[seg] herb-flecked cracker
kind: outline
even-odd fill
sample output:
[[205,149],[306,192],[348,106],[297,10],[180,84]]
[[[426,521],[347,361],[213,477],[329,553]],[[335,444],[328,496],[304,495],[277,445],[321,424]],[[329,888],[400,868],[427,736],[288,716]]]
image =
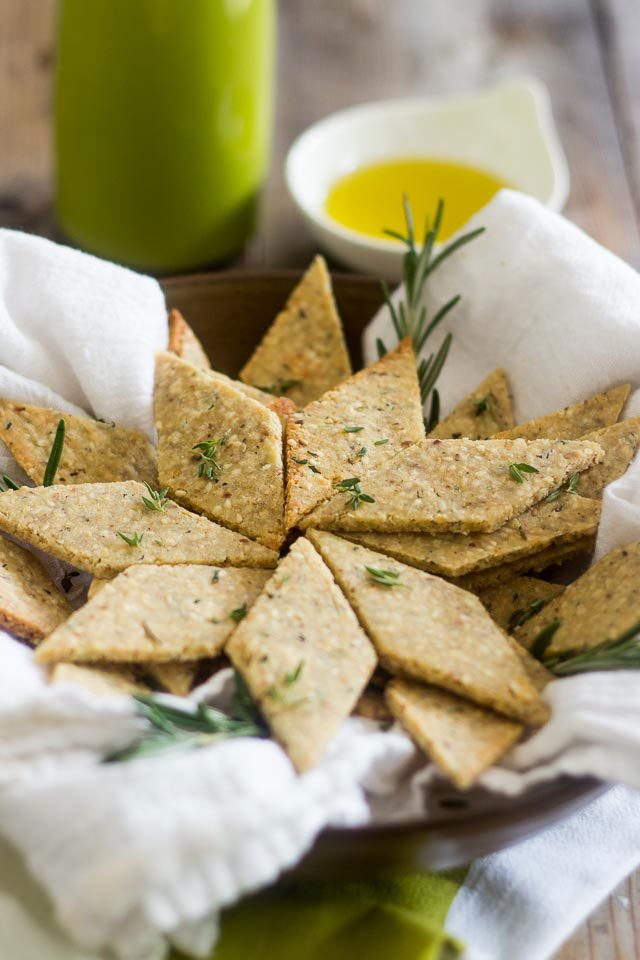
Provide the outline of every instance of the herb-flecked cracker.
[[539,503],[492,532],[470,534],[444,533],[436,535],[413,533],[344,533],[348,539],[434,574],[450,578],[456,578],[472,572],[490,568],[538,553],[544,549],[595,534],[598,526],[601,508],[598,501],[563,493],[552,501]]
[[505,583],[520,575],[530,573],[539,573],[546,570],[552,566],[564,563],[567,559],[591,553],[595,543],[595,534],[559,543],[533,554],[527,555],[516,560],[481,570],[456,578],[454,582],[459,586],[476,593],[499,584]]
[[630,384],[625,384],[595,395],[583,401],[546,415],[523,423],[495,434],[494,439],[504,439],[523,438],[529,440],[541,438],[550,439],[573,440],[612,424],[616,422],[627,399],[630,391]]
[[498,368],[487,377],[466,397],[429,434],[430,439],[488,439],[498,431],[509,429],[514,423],[509,385],[505,372]]
[[563,592],[565,586],[532,577],[522,576],[479,592],[479,598],[495,622],[508,632],[522,625],[538,613],[548,603]]
[[519,738],[523,731],[522,725],[440,689],[413,681],[398,678],[391,681],[386,692],[387,703],[393,715],[444,774],[452,780],[459,789],[468,789],[486,769],[493,765]]
[[287,529],[292,528],[321,501],[331,497],[334,492],[333,484],[346,478],[367,477],[405,447],[425,437],[415,356],[410,338],[405,338],[394,351],[387,353],[382,359],[360,371],[313,403],[290,417],[287,424],[285,449],[287,480],[287,491],[285,521]]
[[338,488],[332,498],[323,503],[301,521],[301,526],[350,531],[411,532],[492,532],[561,486],[569,477],[602,459],[603,451],[597,444],[588,441],[506,440],[431,440],[427,439],[402,451],[390,462],[362,481],[360,490],[372,499],[355,501],[352,490]]
[[591,567],[587,572],[567,587],[559,597],[549,603],[541,612],[515,631],[514,636],[521,644],[530,649],[543,628],[556,621],[559,625],[545,651],[545,658],[588,650],[599,644],[614,639],[640,622],[640,543],[636,542],[612,550]]
[[182,359],[199,369],[208,370],[212,367],[209,358],[200,341],[182,315],[177,309],[171,309],[168,316],[169,336],[168,351],[175,354]]
[[54,665],[49,676],[50,683],[55,684],[64,683],[79,686],[91,693],[99,696],[132,695],[149,692],[149,688],[143,683],[132,669],[126,666],[112,666],[102,665],[98,667],[61,662]]
[[274,567],[278,553],[189,511],[168,499],[160,510],[148,509],[142,500],[149,499],[149,492],[143,484],[131,481],[124,483],[62,485],[32,488],[23,487],[0,494],[0,528],[17,537],[99,578],[110,578],[131,565],[141,563],[170,564],[189,563],[259,567]]
[[[475,596],[443,580],[325,532],[311,530],[308,535],[331,569],[338,583],[376,647],[382,666],[390,672],[430,683],[516,719],[533,724],[545,721],[547,711],[504,635]],[[391,582],[381,582],[386,576]]]
[[284,484],[282,454],[282,425],[276,414],[208,373],[197,370],[171,354],[165,353],[157,356],[154,402],[158,440],[158,466],[161,486],[168,488],[175,499],[184,506],[274,549],[278,548],[284,540]]
[[0,537],[0,627],[31,643],[37,643],[68,617],[73,612],[70,604],[55,586],[45,570],[36,557],[28,551],[4,537]]
[[308,540],[298,539],[281,563],[246,618],[242,620],[227,645],[226,652],[243,677],[276,739],[282,744],[298,771],[302,772],[315,764],[345,718],[351,713],[376,666],[375,652],[351,608],[336,585],[328,568]]
[[139,432],[88,418],[46,408],[0,399],[0,436],[24,471],[37,484],[41,484],[59,421],[64,418],[66,428],[63,450],[55,478],[55,484],[70,484],[140,480],[155,485],[157,481],[155,450],[145,435]]
[[214,657],[221,652],[240,615],[244,615],[270,576],[266,571],[241,568],[222,568],[200,565],[161,566],[141,564],[127,569],[103,588],[98,595],[77,610],[40,645],[36,655],[39,662],[48,663],[63,661],[141,663],[166,662]]
[[350,375],[352,371],[341,322],[334,301],[330,278],[324,258],[317,256],[291,294],[284,309],[276,318],[240,374],[241,380],[256,387],[286,396],[299,406],[303,406],[315,400]]
[[617,423],[586,435],[583,439],[594,441],[604,449],[604,458],[601,463],[593,465],[579,477],[576,487],[578,493],[583,497],[600,498],[603,494],[606,486],[624,474],[640,445],[640,417],[634,417]]

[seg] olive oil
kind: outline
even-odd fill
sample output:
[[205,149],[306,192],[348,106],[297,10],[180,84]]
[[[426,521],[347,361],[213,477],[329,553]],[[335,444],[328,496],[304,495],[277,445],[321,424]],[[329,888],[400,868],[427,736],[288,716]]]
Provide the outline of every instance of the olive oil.
[[487,171],[449,160],[418,158],[399,158],[362,167],[341,178],[330,188],[325,205],[326,212],[339,223],[353,230],[378,238],[385,238],[385,228],[403,232],[405,227],[402,200],[404,193],[408,197],[418,232],[421,233],[426,220],[432,218],[439,199],[445,200],[444,215],[439,239],[446,240],[501,189],[512,185]]

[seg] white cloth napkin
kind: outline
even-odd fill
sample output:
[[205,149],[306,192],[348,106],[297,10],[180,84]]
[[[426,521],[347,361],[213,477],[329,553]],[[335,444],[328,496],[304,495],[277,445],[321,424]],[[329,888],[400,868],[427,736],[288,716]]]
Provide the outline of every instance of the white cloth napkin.
[[[195,752],[109,766],[99,759],[131,736],[137,721],[127,702],[98,701],[70,687],[48,688],[24,648],[5,636],[0,641],[0,830],[20,849],[30,870],[51,897],[58,920],[86,952],[110,944],[123,960],[151,960],[163,956],[168,938],[196,956],[206,956],[214,940],[219,908],[274,878],[303,855],[324,825],[365,823],[374,808],[379,815],[415,815],[431,773],[402,731],[382,732],[368,720],[348,719],[317,769],[299,778],[278,746],[269,741],[236,740]],[[498,196],[480,217],[488,233],[440,269],[430,281],[429,297],[434,308],[459,291],[465,297],[452,324],[457,334],[443,381],[444,405],[451,406],[497,364],[505,366],[515,389],[517,417],[534,416],[626,379],[639,386],[640,285],[636,274],[564,221],[523,197],[506,192]],[[91,413],[151,430],[152,355],[166,343],[166,320],[161,294],[155,282],[43,241],[0,232],[0,345],[7,326],[12,353],[1,352],[0,393],[51,403],[40,383]],[[618,674],[616,678],[577,678],[551,684],[548,695],[556,712],[548,727],[512,755],[508,764],[486,775],[494,788],[511,794],[560,770],[597,772],[639,786],[640,725],[634,724],[640,677]],[[602,530],[609,546],[626,539],[629,515],[640,531],[637,466],[607,492]],[[222,704],[228,696],[228,676],[220,675],[201,693]],[[366,334],[369,351],[378,334],[390,338],[383,314]],[[518,943],[518,960],[540,960],[532,945]],[[27,276],[35,276],[46,297],[23,289]],[[43,356],[41,340],[51,346],[50,375]],[[635,864],[634,837],[629,833],[628,866]]]

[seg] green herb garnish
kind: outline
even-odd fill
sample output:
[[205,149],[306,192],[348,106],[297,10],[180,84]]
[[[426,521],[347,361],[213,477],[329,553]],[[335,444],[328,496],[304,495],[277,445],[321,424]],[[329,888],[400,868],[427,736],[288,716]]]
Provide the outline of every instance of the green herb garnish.
[[302,459],[294,457],[292,457],[291,460],[296,463],[300,465],[305,465],[309,463],[308,459]]
[[278,396],[290,389],[302,383],[301,379],[281,379],[271,385],[260,386],[256,388],[272,395]]
[[220,437],[213,439],[199,442],[191,449],[199,451],[198,468],[198,477],[207,479],[211,481],[217,481],[221,471],[221,467],[217,459],[219,448],[225,444],[225,437]]
[[544,663],[556,676],[566,676],[585,672],[640,668],[640,621],[614,639],[605,641],[586,651],[572,655],[557,656]]
[[141,546],[144,534],[136,532],[131,534],[127,534],[121,531],[117,531],[117,535],[130,547],[136,547]]
[[344,426],[344,432],[347,433],[356,433],[361,431],[365,428],[363,426],[359,426],[352,425],[348,426]]
[[164,508],[168,500],[168,488],[164,488],[159,491],[155,490],[145,481],[145,485],[149,494],[149,497],[141,497],[143,505],[150,511],[165,512]]
[[53,485],[60,461],[64,445],[66,425],[64,419],[60,419],[57,426],[49,457],[45,469],[43,481],[43,486],[48,486]]
[[388,443],[390,439],[386,438],[382,438],[382,439],[375,441],[374,444],[375,446],[384,445]]
[[346,492],[350,495],[346,505],[357,511],[361,502],[371,503],[375,503],[375,498],[363,492],[360,487],[360,482],[359,478],[355,477],[339,481],[333,484],[336,489],[342,492]]
[[509,618],[508,625],[508,631],[510,632],[516,628],[522,626],[527,622],[535,615],[542,610],[548,601],[543,599],[535,599],[525,606],[514,611]]
[[365,456],[367,452],[367,450],[366,446],[364,446],[360,448],[361,449],[357,452],[356,456],[361,457]]
[[540,473],[538,469],[526,463],[510,463],[508,468],[511,478],[518,483],[524,483],[526,474],[535,474]]
[[294,670],[284,674],[281,686],[272,685],[267,692],[270,697],[277,702],[286,707],[291,707],[296,706],[303,702],[305,698],[291,699],[291,688],[299,681],[304,665],[304,661],[300,661]]
[[574,495],[578,495],[578,490],[577,488],[579,480],[579,473],[574,473],[569,479],[566,484],[561,485],[544,499],[544,502],[553,502],[565,492]]
[[230,615],[229,615],[231,619],[238,623],[246,617],[248,612],[248,606],[246,601],[242,606],[231,611]]
[[495,418],[494,407],[494,396],[490,393],[474,401],[474,410],[475,416],[479,416],[483,413],[486,412]]
[[[6,474],[2,474],[2,479],[7,490],[19,490],[19,484],[12,480],[13,479]],[[0,492],[7,492],[2,490],[2,486],[0,484]]]
[[561,625],[561,620],[557,619],[551,622],[541,629],[534,639],[529,649],[531,655],[542,661],[544,655],[558,629]]
[[369,566],[365,566],[366,571],[374,582],[385,587],[389,587],[402,586],[400,579],[400,574],[394,571],[376,568]]

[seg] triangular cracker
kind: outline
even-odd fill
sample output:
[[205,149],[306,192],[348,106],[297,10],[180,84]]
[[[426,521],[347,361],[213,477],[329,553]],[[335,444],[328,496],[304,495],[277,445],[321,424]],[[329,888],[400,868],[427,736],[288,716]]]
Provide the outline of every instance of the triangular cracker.
[[499,584],[505,583],[522,574],[529,573],[538,573],[546,570],[551,566],[563,563],[570,558],[591,553],[595,543],[595,534],[555,545],[514,561],[468,574],[454,580],[457,585],[476,593]]
[[160,566],[143,564],[129,568],[105,586],[96,597],[77,610],[40,645],[36,654],[38,662],[96,662],[145,663],[195,660],[220,654],[240,615],[244,615],[262,589],[269,575],[266,571],[237,568],[220,568],[201,565]]
[[582,497],[600,498],[603,494],[606,486],[624,474],[640,445],[640,417],[634,417],[617,423],[586,435],[582,439],[594,441],[603,448],[605,455],[602,462],[591,467],[578,478],[577,491]]
[[66,619],[73,612],[67,600],[54,585],[43,567],[33,554],[4,537],[0,537],[0,627],[20,638],[31,643],[37,643]]
[[[411,532],[427,533],[493,531],[551,493],[573,474],[602,459],[603,451],[596,443],[585,441],[509,440],[505,441],[425,440],[408,448],[361,483],[361,492],[372,498],[374,502],[355,499],[351,489],[341,489],[302,520],[300,526],[350,531]],[[531,471],[519,470],[520,480],[512,471],[524,463]]]
[[506,439],[521,438],[529,440],[538,439],[553,439],[570,440],[580,438],[587,434],[613,424],[617,421],[630,392],[630,384],[624,384],[604,392],[596,394],[581,402],[532,420],[527,421],[512,428],[495,434],[493,439]]
[[526,622],[547,604],[564,591],[564,585],[551,583],[537,578],[523,576],[514,578],[508,582],[491,587],[479,593],[479,598],[495,622],[507,632]]
[[251,399],[256,401],[274,412],[284,423],[289,416],[297,409],[296,405],[286,397],[277,397],[234,379],[218,371],[210,370],[210,375],[232,387]]
[[211,363],[201,343],[178,309],[172,309],[168,315],[169,335],[168,351],[175,354],[182,359],[199,369],[207,370],[211,369]]
[[330,277],[323,258],[317,255],[301,280],[291,294],[284,309],[276,318],[240,374],[240,380],[257,387],[285,395],[300,407],[315,400],[351,374],[351,366],[342,327],[333,296]]
[[334,493],[333,483],[346,477],[366,477],[406,446],[424,438],[422,410],[414,353],[410,338],[406,338],[391,352],[375,363],[360,371],[289,419],[286,432],[286,458],[287,480],[286,521],[287,530],[294,526],[317,505]]
[[131,565],[140,563],[171,564],[187,563],[263,567],[274,567],[277,561],[277,553],[236,533],[189,512],[169,499],[160,510],[150,510],[143,504],[143,498],[149,499],[148,489],[141,482],[68,485],[31,488],[24,487],[0,494],[0,528],[17,537],[99,578],[110,578]]
[[437,535],[405,533],[344,533],[348,539],[430,573],[449,578],[456,578],[472,572],[490,568],[538,553],[550,547],[595,534],[597,530],[601,511],[600,502],[564,493],[552,501],[539,503],[513,518],[493,532],[469,534],[445,533]]
[[437,688],[404,679],[393,679],[387,688],[386,699],[392,714],[446,776],[450,778],[460,790],[466,790],[518,740],[523,731],[522,725]]
[[585,574],[566,587],[565,591],[525,624],[514,631],[514,637],[527,648],[531,647],[541,630],[555,621],[559,621],[559,626],[545,652],[545,658],[587,650],[601,643],[614,639],[640,622],[640,543],[636,542],[612,550],[591,567]]
[[64,418],[66,430],[62,455],[55,477],[54,484],[70,484],[140,480],[155,485],[157,481],[155,450],[145,435],[139,432],[88,418],[8,400],[0,400],[0,436],[24,471],[37,484],[41,484],[59,421]]
[[[158,466],[161,486],[166,487],[180,504],[276,550],[283,541],[284,482],[282,456],[282,424],[274,413],[208,373],[200,371],[171,354],[163,353],[157,357],[154,402],[158,440]],[[212,452],[198,446],[204,443],[213,443]]]
[[489,438],[499,430],[509,429],[514,423],[509,386],[505,372],[498,368],[487,377],[442,420],[428,436],[432,439],[456,439],[465,438],[477,440]]
[[298,539],[282,562],[260,597],[230,639],[226,652],[243,677],[276,738],[283,746],[300,772],[315,764],[345,718],[349,715],[373,672],[376,662],[375,652],[327,567],[308,540]]
[[[479,600],[470,593],[438,578],[325,532],[311,531],[309,537],[328,565],[375,646],[383,666],[392,673],[431,683],[513,718],[534,724],[546,720],[547,711],[502,632],[493,622]],[[397,584],[390,586],[378,582],[371,570],[397,574]]]
[[64,683],[79,686],[91,693],[99,696],[132,695],[149,692],[149,687],[139,680],[132,668],[125,666],[79,666],[75,664],[62,662],[56,664],[51,671],[49,679],[52,684]]
[[193,688],[198,673],[199,661],[179,661],[164,663],[152,663],[145,665],[145,672],[161,690],[177,696],[187,696]]

